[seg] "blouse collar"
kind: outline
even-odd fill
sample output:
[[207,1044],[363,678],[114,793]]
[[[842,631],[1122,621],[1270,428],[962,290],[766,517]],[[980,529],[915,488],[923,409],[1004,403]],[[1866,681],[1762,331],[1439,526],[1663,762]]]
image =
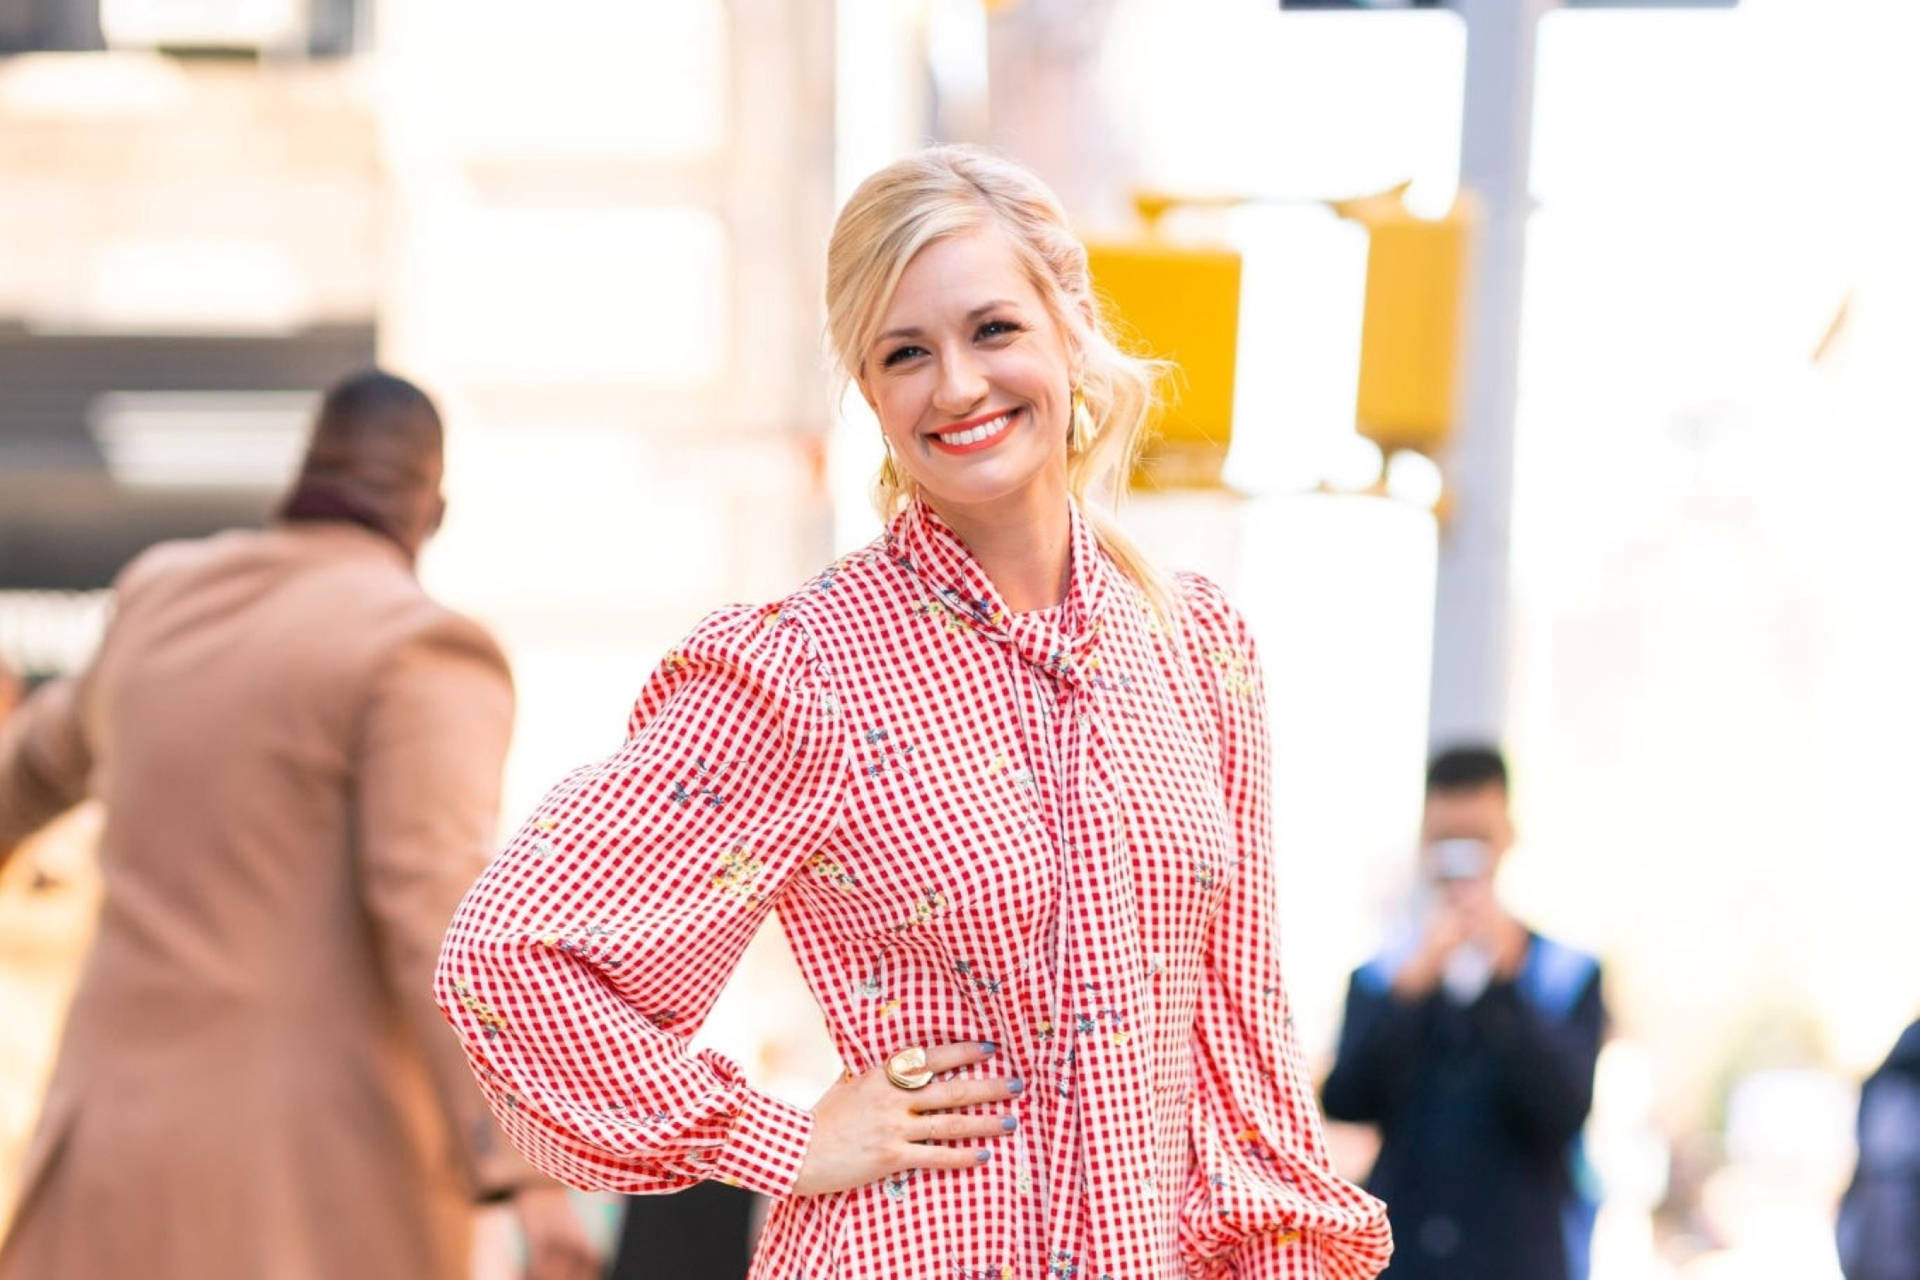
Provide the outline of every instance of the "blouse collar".
[[1070,571],[1067,592],[1057,608],[1015,615],[958,535],[922,500],[916,497],[889,525],[885,539],[890,558],[927,588],[940,607],[976,632],[1011,647],[1025,661],[1068,683],[1084,683],[1089,662],[1105,624],[1104,614],[1116,571],[1107,559],[1078,505],[1070,502]]

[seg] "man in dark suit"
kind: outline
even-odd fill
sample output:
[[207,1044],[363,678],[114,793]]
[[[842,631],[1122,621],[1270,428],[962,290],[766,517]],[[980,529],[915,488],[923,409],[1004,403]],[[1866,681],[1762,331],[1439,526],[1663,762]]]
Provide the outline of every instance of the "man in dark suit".
[[1858,1168],[1840,1206],[1837,1243],[1846,1280],[1920,1280],[1920,1020],[1908,1026],[1881,1067],[1862,1086],[1858,1119]]
[[1405,935],[1352,976],[1335,1067],[1323,1088],[1328,1117],[1377,1125],[1382,1145],[1367,1188],[1387,1201],[1397,1247],[1385,1280],[1584,1280],[1592,1211],[1577,1143],[1591,1104],[1593,1075],[1604,1022],[1599,966],[1593,958],[1532,931],[1506,911],[1496,893],[1495,874],[1513,839],[1505,762],[1491,747],[1467,747],[1441,753],[1430,765],[1423,822],[1421,905]]

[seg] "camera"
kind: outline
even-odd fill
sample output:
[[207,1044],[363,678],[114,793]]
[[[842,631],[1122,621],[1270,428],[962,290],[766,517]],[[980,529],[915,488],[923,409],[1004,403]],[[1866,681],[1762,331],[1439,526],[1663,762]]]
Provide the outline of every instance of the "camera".
[[1427,864],[1429,877],[1438,882],[1445,882],[1478,879],[1489,875],[1492,865],[1492,850],[1486,841],[1472,838],[1450,838],[1434,842],[1428,849]]

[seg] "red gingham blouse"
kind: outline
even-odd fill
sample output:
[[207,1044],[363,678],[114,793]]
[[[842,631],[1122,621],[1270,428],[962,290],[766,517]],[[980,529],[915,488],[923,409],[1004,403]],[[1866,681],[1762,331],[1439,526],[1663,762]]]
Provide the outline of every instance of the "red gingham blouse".
[[[720,610],[666,656],[640,696],[622,750],[563,779],[465,898],[443,946],[437,990],[506,1131],[536,1165],[579,1187],[657,1193],[714,1177],[777,1197],[751,1272],[752,1280],[1225,1280],[1363,1280],[1385,1267],[1391,1246],[1383,1205],[1331,1173],[1276,959],[1264,690],[1246,626],[1211,582],[1181,577],[1177,615],[1163,623],[1073,514],[1071,588],[1057,609],[1011,615],[958,538],[925,506],[913,505],[879,538],[775,606]],[[871,1070],[903,1045],[991,1039],[1001,1050],[977,1071],[1023,1077],[1018,1126],[975,1169],[905,1172],[843,1194],[792,1196],[812,1116],[754,1090],[731,1060],[686,1045],[767,912],[779,915],[845,1064]]]

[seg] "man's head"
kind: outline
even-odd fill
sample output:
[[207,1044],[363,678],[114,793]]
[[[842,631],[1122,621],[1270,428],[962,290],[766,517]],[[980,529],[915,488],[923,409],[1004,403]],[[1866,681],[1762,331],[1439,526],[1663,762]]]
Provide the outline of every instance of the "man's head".
[[1421,840],[1424,871],[1436,879],[1465,879],[1491,875],[1515,839],[1509,810],[1508,771],[1499,750],[1483,745],[1463,745],[1447,749],[1434,756],[1428,768]]
[[289,518],[342,518],[368,525],[393,538],[412,558],[440,524],[445,505],[441,492],[443,468],[443,437],[440,417],[431,399],[411,382],[376,369],[353,375],[336,384],[324,397],[296,483],[282,511]]

